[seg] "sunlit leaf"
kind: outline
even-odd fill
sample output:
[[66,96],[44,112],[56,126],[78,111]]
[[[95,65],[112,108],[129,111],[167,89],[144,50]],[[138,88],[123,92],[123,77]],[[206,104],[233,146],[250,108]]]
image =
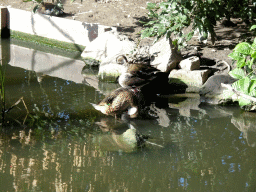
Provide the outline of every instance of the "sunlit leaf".
[[242,97],[240,97],[238,101],[240,106],[243,106],[248,105],[252,102],[251,101]]
[[239,85],[240,88],[243,93],[248,94],[249,93],[250,79],[248,77],[244,77],[246,78],[243,78],[238,81]]
[[253,89],[249,94],[249,96],[256,97],[256,89],[254,87],[254,91]]
[[256,80],[250,80],[249,91],[250,94],[254,89],[255,91],[256,84]]
[[225,90],[224,89],[223,94],[224,99],[227,99],[233,96],[234,94],[234,92],[229,90]]
[[246,64],[245,60],[246,62],[246,58],[244,57],[245,58],[238,59],[236,64],[238,68],[241,68],[245,66]]
[[234,51],[227,56],[235,60],[238,60],[243,58],[239,52]]
[[252,69],[252,65],[254,64],[254,60],[256,59],[252,58],[249,63],[248,65],[249,69]]
[[252,48],[250,44],[246,42],[241,42],[243,43],[239,43],[238,46],[237,44],[234,50],[238,52],[246,55],[250,55],[252,52]]
[[256,25],[252,25],[254,26],[251,26],[250,30],[256,29]]
[[253,51],[251,55],[251,57],[255,59],[256,57],[256,51]]
[[155,9],[156,7],[156,3],[147,3],[147,9]]
[[237,68],[233,69],[233,70],[229,72],[229,75],[236,79],[241,79],[245,77],[245,73],[243,69]]

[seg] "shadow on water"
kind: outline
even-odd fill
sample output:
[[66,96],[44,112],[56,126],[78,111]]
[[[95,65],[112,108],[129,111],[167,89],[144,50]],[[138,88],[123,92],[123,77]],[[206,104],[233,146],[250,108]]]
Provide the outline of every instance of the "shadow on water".
[[255,184],[254,180],[255,176],[255,113],[243,113],[237,106],[213,106],[201,104],[199,95],[195,94],[173,95],[165,99],[167,105],[160,105],[156,102],[149,106],[149,118],[127,119],[117,119],[104,115],[93,109],[89,103],[96,103],[102,99],[107,92],[117,88],[117,84],[107,85],[97,81],[97,73],[91,69],[85,69],[82,61],[54,54],[31,49],[15,44],[11,44],[6,48],[1,49],[7,52],[1,56],[6,59],[5,94],[5,108],[12,106],[19,98],[23,98],[29,113],[21,102],[5,115],[6,125],[0,132],[0,185],[3,191],[93,191],[253,191]]

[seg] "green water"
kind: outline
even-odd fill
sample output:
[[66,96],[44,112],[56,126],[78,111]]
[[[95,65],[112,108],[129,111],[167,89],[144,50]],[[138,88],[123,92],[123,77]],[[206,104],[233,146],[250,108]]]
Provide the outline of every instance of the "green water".
[[[37,72],[7,65],[6,72],[6,109],[22,97],[29,111],[28,115],[22,101],[5,116],[6,121],[0,132],[0,191],[104,191],[127,191],[132,192],[143,191],[162,192],[171,191],[201,191],[226,192],[256,191],[256,147],[256,119],[255,113],[244,113],[236,106],[216,106],[198,105],[198,96],[191,96],[176,100],[169,98],[168,107],[162,108],[152,107],[151,112],[155,118],[147,119],[138,119],[127,122],[104,116],[93,109],[88,102],[96,103],[104,96],[101,92],[83,82],[77,84],[73,81],[47,75],[40,78]],[[135,146],[125,143],[122,139],[130,124],[133,126],[141,136],[148,136],[143,145]],[[109,90],[108,85],[99,90]]]

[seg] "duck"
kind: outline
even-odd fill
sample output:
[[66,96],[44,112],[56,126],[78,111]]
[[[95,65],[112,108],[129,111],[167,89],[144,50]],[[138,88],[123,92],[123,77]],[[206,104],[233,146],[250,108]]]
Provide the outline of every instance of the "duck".
[[112,92],[108,95],[101,101],[97,104],[90,103],[97,110],[106,115],[116,116],[114,117],[116,118],[124,113],[127,113],[128,117],[131,118],[136,118],[139,114],[139,100],[142,100],[141,96],[139,92],[132,89],[129,89],[121,87]]
[[168,82],[168,74],[163,72],[148,64],[144,63],[134,63],[128,62],[127,58],[123,55],[121,55],[116,58],[116,63],[124,66],[120,76],[118,78],[118,83],[119,83],[121,87],[125,88],[140,89],[144,89],[148,88],[148,91],[153,92],[151,93],[158,92],[159,93],[163,91],[163,87],[162,85],[166,83],[167,86]]

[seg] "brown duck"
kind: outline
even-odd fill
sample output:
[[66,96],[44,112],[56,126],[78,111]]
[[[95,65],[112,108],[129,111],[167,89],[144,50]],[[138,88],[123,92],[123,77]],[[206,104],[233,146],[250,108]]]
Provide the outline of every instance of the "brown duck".
[[138,116],[139,112],[139,104],[138,100],[139,100],[141,96],[140,93],[137,93],[132,89],[121,88],[123,87],[117,89],[112,92],[101,101],[100,100],[99,104],[95,104],[91,103],[93,107],[97,110],[101,111],[103,114],[115,116],[115,117],[124,113],[124,112],[128,112],[127,113],[130,118],[134,118]]
[[164,84],[168,85],[168,74],[161,71],[148,64],[142,63],[134,63],[128,62],[127,58],[123,55],[116,57],[116,62],[123,65],[124,69],[118,79],[119,84],[123,87],[126,88],[140,88],[144,87],[143,89],[145,90],[145,85],[147,85],[146,87],[150,90],[155,90],[150,92],[154,93],[159,93],[161,92],[160,88],[162,89]]

